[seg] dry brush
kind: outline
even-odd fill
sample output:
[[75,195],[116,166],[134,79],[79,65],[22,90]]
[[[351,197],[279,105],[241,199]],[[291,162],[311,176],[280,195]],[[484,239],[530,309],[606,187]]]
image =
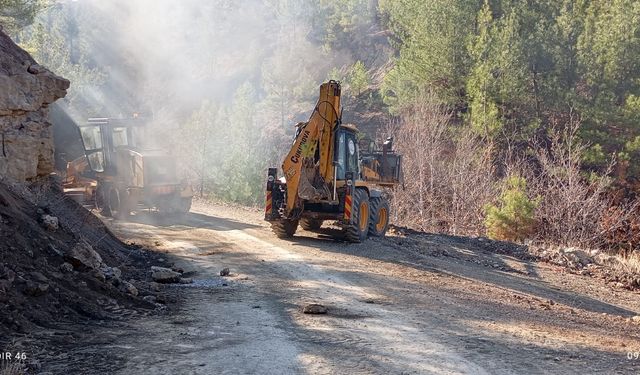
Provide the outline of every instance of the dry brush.
[[396,214],[396,222],[422,231],[460,235],[487,235],[486,206],[498,207],[503,204],[505,181],[515,177],[524,179],[528,198],[535,203],[533,227],[526,238],[547,245],[607,250],[628,255],[640,246],[640,220],[638,200],[617,201],[612,198],[612,167],[600,172],[586,171],[582,164],[587,145],[579,141],[578,133],[580,122],[572,118],[565,124],[550,129],[544,142],[535,140],[522,150],[499,150],[491,140],[479,137],[465,126],[454,123],[451,109],[440,104],[433,94],[425,93],[404,113],[399,121],[389,126],[388,133],[395,134],[399,150],[404,156],[405,185],[394,193],[393,207]]

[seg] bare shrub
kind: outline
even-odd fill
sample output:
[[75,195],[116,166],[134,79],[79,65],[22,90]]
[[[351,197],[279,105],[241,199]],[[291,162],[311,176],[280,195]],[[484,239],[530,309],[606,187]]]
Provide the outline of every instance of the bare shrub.
[[638,274],[640,275],[640,253],[636,252],[632,252],[626,256],[622,256],[618,257],[618,261],[617,265],[616,270],[627,273]]
[[450,191],[444,190],[443,200],[450,197],[450,209],[444,211],[443,216],[449,224],[449,233],[456,234],[479,235],[484,233],[484,206],[492,201],[496,195],[495,174],[492,155],[493,145],[480,139],[469,129],[463,129],[453,140],[451,160],[444,159],[445,177],[444,181],[445,187],[450,187]]
[[[574,247],[615,251],[626,257],[640,245],[639,201],[622,203],[611,198],[610,191],[612,166],[602,174],[586,173],[582,166],[582,161],[587,145],[579,141],[578,133],[580,122],[570,117],[568,124],[552,129],[548,139],[519,150],[508,146],[497,154],[491,142],[479,138],[469,131],[452,123],[452,115],[448,108],[439,104],[432,94],[423,94],[404,114],[399,122],[390,126],[388,132],[396,135],[398,149],[404,156],[405,189],[399,189],[394,193],[393,207],[396,214],[395,222],[424,231],[466,235],[485,235],[485,206],[499,202],[499,198],[505,194],[505,184],[500,182],[516,176],[526,179],[528,200],[535,203],[534,216],[525,234],[518,234],[517,239],[522,240],[526,237],[543,244],[564,247]],[[501,164],[502,180],[498,178],[493,163],[496,157]],[[514,218],[527,213],[513,212]]]
[[448,108],[438,103],[435,96],[429,92],[419,98],[404,114],[401,121],[394,126],[393,132],[396,136],[398,148],[404,159],[405,189],[395,192],[394,206],[400,223],[425,231],[458,234],[477,234],[483,230],[483,206],[490,201],[494,194],[493,181],[493,169],[491,161],[491,147],[465,129],[455,130],[451,123],[452,114]]
[[531,192],[534,196],[540,196],[541,200],[536,212],[538,227],[535,238],[548,244],[589,248],[594,246],[601,234],[600,221],[602,215],[610,205],[605,193],[610,182],[608,177],[610,170],[602,175],[592,174],[586,177],[581,168],[581,161],[587,146],[578,140],[577,132],[579,128],[579,122],[571,120],[564,130],[553,130],[548,145],[534,147],[538,165],[530,172]]
[[[638,200],[633,201],[612,206],[602,213],[599,222],[599,233],[594,245],[601,249],[617,253],[622,256],[632,258],[631,255],[635,250],[640,248],[640,216],[639,211],[640,205]],[[635,260],[635,264],[640,264],[638,261],[640,256],[636,253]]]

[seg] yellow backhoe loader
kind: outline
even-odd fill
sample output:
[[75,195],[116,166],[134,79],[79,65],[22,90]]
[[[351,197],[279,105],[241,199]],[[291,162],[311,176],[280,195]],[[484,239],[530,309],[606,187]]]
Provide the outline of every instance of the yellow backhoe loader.
[[300,224],[304,230],[317,231],[325,220],[334,221],[342,228],[345,238],[351,242],[361,242],[369,236],[384,236],[389,226],[390,208],[386,191],[402,181],[402,157],[393,151],[393,142],[390,137],[379,150],[371,149],[361,152],[358,142],[359,136],[355,126],[342,124],[341,87],[338,81],[330,81],[320,85],[320,97],[308,122],[297,124],[295,140],[282,165],[282,175],[279,179],[277,168],[269,168],[267,177],[265,219],[270,222],[274,233],[281,238],[292,237]]

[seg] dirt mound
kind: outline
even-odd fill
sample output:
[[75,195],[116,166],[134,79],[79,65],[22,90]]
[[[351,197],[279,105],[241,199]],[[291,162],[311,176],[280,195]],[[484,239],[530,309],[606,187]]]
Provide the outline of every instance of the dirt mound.
[[[545,246],[537,244],[522,245],[509,242],[492,240],[482,237],[473,238],[424,233],[407,228],[391,225],[389,241],[396,246],[412,248],[418,252],[432,256],[448,256],[467,261],[472,261],[481,265],[500,269],[504,271],[509,271],[508,267],[494,262],[489,255],[494,254],[506,255],[527,262],[543,262],[559,267],[565,272],[601,280],[612,288],[636,291],[640,290],[640,273],[637,266],[633,265],[634,260],[608,254],[601,251],[586,251],[574,248],[566,248]],[[447,251],[442,248],[456,249],[461,251]]]
[[638,266],[633,264],[638,262],[637,258],[630,257],[626,260],[624,257],[608,254],[602,251],[587,251],[575,248],[561,248],[536,245],[529,246],[529,251],[543,261],[564,268],[567,272],[584,276],[595,278],[601,280],[613,288],[636,291],[640,290],[640,272],[638,272]]
[[49,182],[27,189],[0,183],[0,312],[0,337],[9,339],[17,333],[27,333],[42,327],[54,327],[60,323],[70,323],[94,319],[108,319],[115,317],[109,312],[125,308],[156,308],[155,304],[146,301],[142,298],[153,293],[148,270],[150,265],[155,263],[156,255],[134,246],[126,245],[113,236],[100,220],[69,198],[64,196],[56,183]]

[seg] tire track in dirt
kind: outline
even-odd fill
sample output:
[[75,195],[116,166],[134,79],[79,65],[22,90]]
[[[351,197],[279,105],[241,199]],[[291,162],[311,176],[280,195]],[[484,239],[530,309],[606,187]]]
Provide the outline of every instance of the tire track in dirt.
[[[467,373],[484,374],[482,368],[462,358],[413,325],[400,314],[391,310],[392,305],[378,305],[362,302],[390,298],[377,292],[374,288],[358,286],[336,275],[331,268],[311,262],[299,253],[252,235],[243,230],[229,229],[215,234],[222,241],[234,244],[230,250],[241,251],[257,260],[265,259],[270,267],[267,272],[253,274],[263,288],[269,285],[269,293],[280,293],[281,302],[289,306],[288,311],[292,326],[291,334],[295,341],[304,348],[310,346],[308,353],[301,354],[302,364],[313,373],[380,373],[405,371],[419,373]],[[300,313],[300,308],[311,301],[329,305],[330,314],[322,317],[310,317]]]

